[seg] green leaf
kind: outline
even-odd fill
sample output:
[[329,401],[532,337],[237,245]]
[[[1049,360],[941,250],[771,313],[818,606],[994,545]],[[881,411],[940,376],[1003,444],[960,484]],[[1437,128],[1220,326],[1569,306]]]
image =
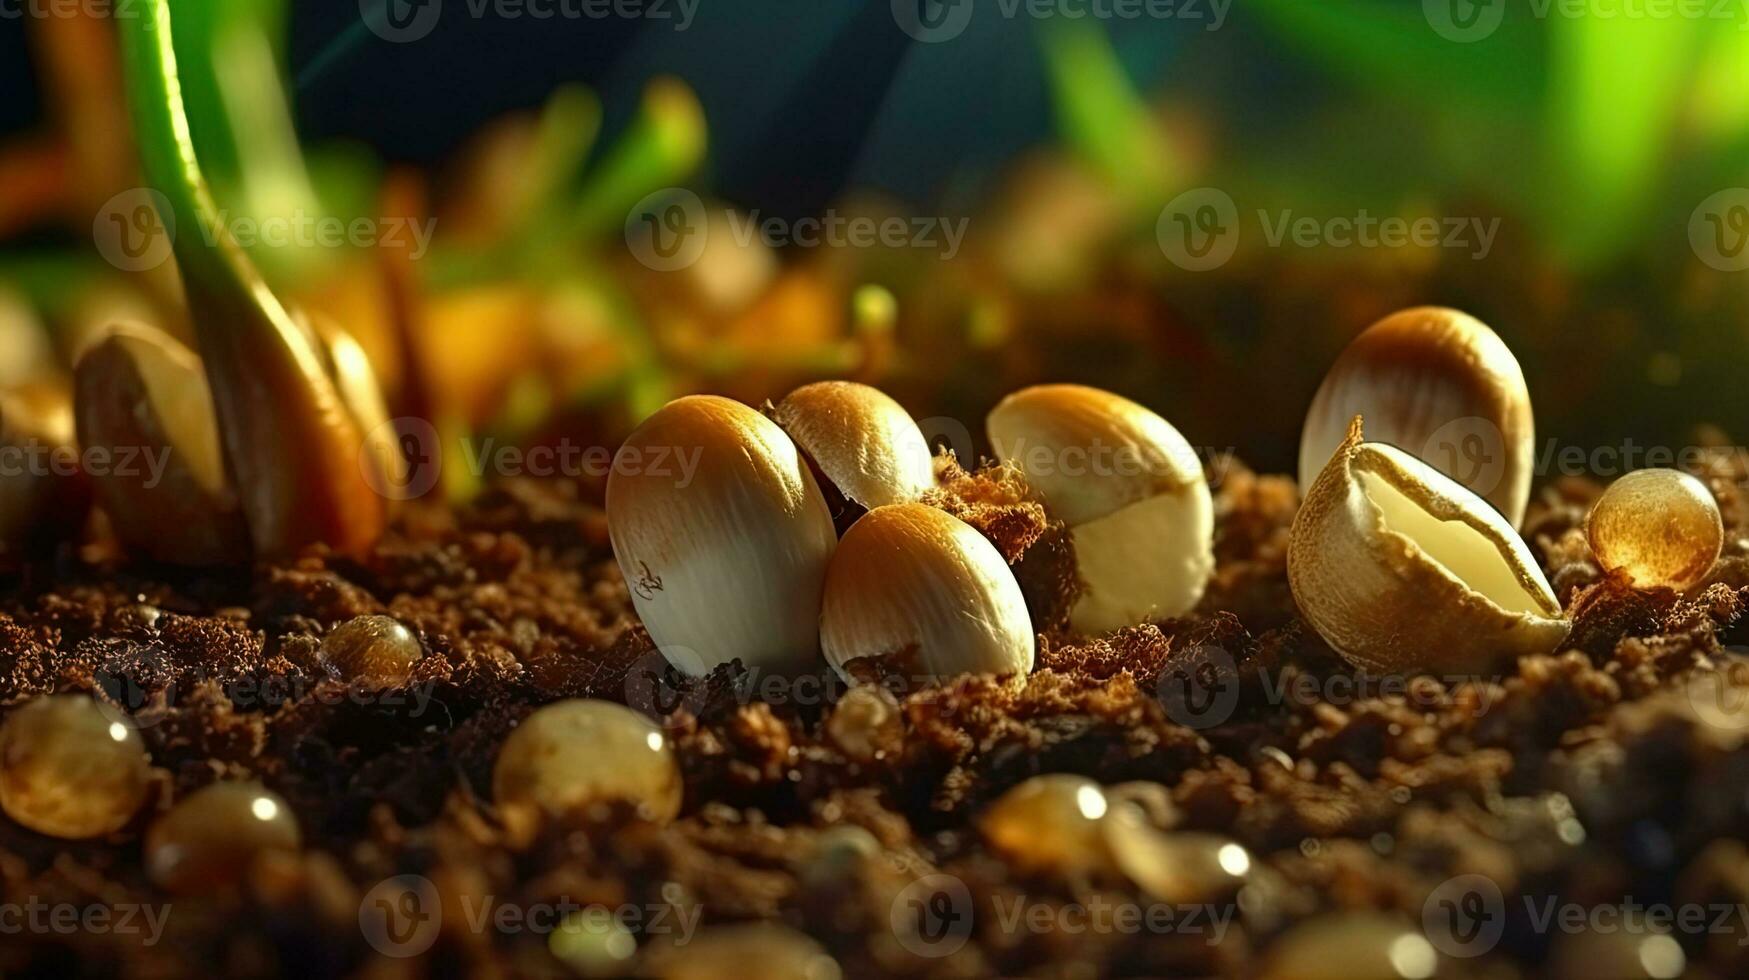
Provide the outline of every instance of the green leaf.
[[1040,40],[1059,126],[1070,146],[1118,187],[1124,198],[1140,208],[1158,207],[1167,197],[1166,190],[1182,180],[1188,168],[1143,99],[1136,91],[1101,27],[1078,21],[1060,21],[1040,30]]
[[1509,16],[1489,35],[1471,42],[1452,41],[1434,29],[1420,2],[1364,3],[1353,0],[1251,0],[1240,8],[1260,19],[1335,74],[1379,92],[1398,93],[1411,100],[1438,107],[1459,104],[1507,114],[1522,112],[1527,93],[1539,89],[1542,80],[1536,33]]
[[1629,18],[1588,16],[1555,18],[1549,23],[1550,81],[1544,130],[1546,145],[1543,225],[1550,242],[1572,261],[1584,265],[1606,261],[1632,242],[1632,233],[1655,196],[1700,36],[1693,18]]

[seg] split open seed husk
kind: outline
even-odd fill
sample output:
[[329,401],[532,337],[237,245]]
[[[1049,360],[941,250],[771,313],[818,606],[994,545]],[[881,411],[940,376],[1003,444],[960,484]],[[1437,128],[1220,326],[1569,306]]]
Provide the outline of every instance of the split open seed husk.
[[1569,628],[1552,590],[1523,540],[1490,505],[1427,464],[1394,446],[1365,442],[1360,418],[1355,419],[1345,441],[1308,491],[1292,529],[1288,558],[1290,586],[1304,616],[1332,647],[1359,667],[1380,672],[1478,672],[1512,657],[1549,652],[1564,640]]

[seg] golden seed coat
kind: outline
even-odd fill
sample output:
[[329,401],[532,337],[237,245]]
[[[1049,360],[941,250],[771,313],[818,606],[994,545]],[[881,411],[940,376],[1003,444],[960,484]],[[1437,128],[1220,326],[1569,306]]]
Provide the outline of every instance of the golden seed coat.
[[1523,540],[1492,507],[1427,464],[1395,447],[1364,441],[1360,420],[1355,418],[1346,441],[1308,491],[1291,530],[1288,558],[1289,583],[1302,614],[1332,647],[1359,667],[1383,672],[1480,671],[1507,657],[1549,652],[1565,638],[1568,627],[1552,591]]
[[698,677],[731,660],[778,670],[804,669],[818,657],[818,618],[826,568],[837,543],[828,505],[796,446],[773,421],[734,400],[712,396],[689,396],[670,403],[637,428],[616,457],[606,490],[606,508],[614,553],[642,620],[659,649],[677,667]]
[[1301,491],[1308,489],[1344,439],[1350,419],[1365,416],[1372,441],[1390,444],[1418,457],[1487,500],[1516,528],[1522,523],[1534,467],[1534,420],[1524,375],[1514,355],[1494,331],[1468,314],[1442,307],[1418,307],[1394,313],[1364,330],[1340,355],[1320,387],[1307,414],[1298,460]]
[[916,656],[918,665],[935,678],[970,673],[1016,674],[1031,671],[1036,640],[1020,588],[997,549],[975,529],[941,510],[922,504],[898,504],[874,509],[849,528],[829,568],[820,625],[825,657],[842,673],[850,662],[863,657]]

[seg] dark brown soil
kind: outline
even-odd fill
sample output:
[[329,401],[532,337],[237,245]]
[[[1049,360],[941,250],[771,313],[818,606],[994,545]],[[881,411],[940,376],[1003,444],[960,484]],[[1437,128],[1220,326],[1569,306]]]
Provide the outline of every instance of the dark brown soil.
[[[1009,475],[950,473],[937,502],[983,529],[1020,568],[1035,615],[1049,625],[1032,677],[905,687],[889,722],[834,714],[844,687],[826,675],[762,700],[763,679],[731,667],[681,692],[652,656],[609,551],[603,515],[563,484],[502,485],[461,515],[414,509],[366,561],[317,554],[228,576],[142,568],[90,551],[12,569],[0,603],[0,704],[52,691],[90,691],[131,711],[163,780],[146,812],[112,840],[66,844],[0,821],[0,877],[8,903],[172,904],[162,942],[104,931],[0,933],[0,974],[13,975],[569,975],[538,930],[469,929],[467,908],[562,903],[700,909],[704,930],[754,919],[777,919],[817,940],[850,976],[1252,974],[1284,930],[1321,912],[1381,909],[1418,928],[1429,892],[1454,874],[1487,874],[1509,898],[1505,939],[1483,958],[1447,961],[1443,975],[1535,976],[1571,937],[1530,928],[1517,895],[1595,904],[1749,901],[1749,757],[1739,728],[1696,706],[1694,677],[1721,670],[1726,691],[1749,695],[1736,644],[1749,628],[1749,558],[1737,474],[1721,465],[1711,481],[1727,515],[1727,554],[1710,581],[1689,595],[1637,593],[1602,578],[1576,528],[1595,486],[1573,480],[1545,491],[1525,529],[1576,623],[1571,648],[1491,678],[1360,678],[1297,619],[1283,573],[1294,486],[1232,465],[1217,488],[1219,573],[1197,615],[1078,644],[1058,632],[1073,587],[1063,539]],[[1019,876],[981,844],[974,817],[989,800],[1028,777],[1063,770],[1130,787],[1162,827],[1227,835],[1249,848],[1258,866],[1222,943],[1205,935],[1003,929],[990,908],[1024,893],[1043,903],[1150,902],[1125,881]],[[686,776],[686,809],[667,829],[605,811],[589,826],[556,829],[523,850],[506,845],[490,801],[490,766],[507,730],[537,705],[575,695],[662,706]],[[305,833],[304,854],[259,861],[240,894],[169,900],[142,873],[141,839],[152,814],[200,785],[238,775],[260,779],[288,799]],[[394,615],[417,633],[428,652],[405,688],[366,692],[330,679],[315,657],[323,632],[367,612]],[[404,873],[425,876],[442,900],[442,932],[422,956],[382,958],[360,930],[360,902],[378,883]],[[894,940],[892,912],[906,886],[939,871],[963,882],[975,913],[965,945],[941,957]],[[1692,972],[1721,978],[1749,973],[1741,921],[1733,934],[1678,934]],[[879,847],[845,851],[842,826],[863,827]]]

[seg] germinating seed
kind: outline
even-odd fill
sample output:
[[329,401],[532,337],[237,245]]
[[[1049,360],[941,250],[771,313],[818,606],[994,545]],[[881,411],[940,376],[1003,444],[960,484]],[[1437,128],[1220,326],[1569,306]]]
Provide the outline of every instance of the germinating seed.
[[129,822],[147,797],[149,761],[139,733],[84,695],[54,695],[37,698],[12,712],[0,730],[0,806],[13,821],[40,833],[67,839],[91,838],[116,831]]
[[1625,575],[1638,587],[1684,589],[1699,581],[1713,567],[1723,545],[1723,527],[1719,508],[1707,488],[1697,478],[1673,469],[1647,469],[1629,473],[1612,484],[1594,506],[1588,521],[1588,536],[1593,550],[1602,568]]
[[178,894],[201,894],[234,887],[246,877],[255,855],[269,851],[298,851],[302,843],[297,821],[282,798],[255,782],[218,782],[196,791],[178,802],[152,825],[145,840],[145,860],[150,877],[161,887]]
[[321,643],[320,656],[331,671],[346,680],[363,680],[392,685],[405,682],[415,664],[423,654],[419,641],[404,625],[389,616],[367,615],[354,618],[333,629]]

